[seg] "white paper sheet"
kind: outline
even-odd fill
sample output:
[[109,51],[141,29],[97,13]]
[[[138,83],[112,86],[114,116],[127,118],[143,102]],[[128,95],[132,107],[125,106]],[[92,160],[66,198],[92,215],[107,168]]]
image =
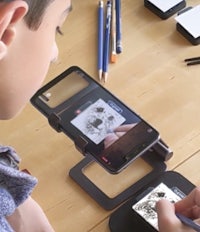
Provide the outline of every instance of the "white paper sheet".
[[166,199],[173,203],[174,203],[180,200],[181,198],[177,195],[169,188],[163,183],[160,183],[159,185],[143,198],[138,202],[134,205],[132,207],[133,210],[135,211],[149,223],[157,230],[158,230],[158,223],[156,209],[156,203],[161,199]]
[[200,20],[200,5],[194,7],[190,10],[186,11],[186,12],[181,14],[174,19],[185,29],[195,38],[198,38],[200,35],[200,28],[199,24]]
[[150,2],[162,11],[165,12],[166,12],[170,9],[178,4],[184,0],[147,0]]

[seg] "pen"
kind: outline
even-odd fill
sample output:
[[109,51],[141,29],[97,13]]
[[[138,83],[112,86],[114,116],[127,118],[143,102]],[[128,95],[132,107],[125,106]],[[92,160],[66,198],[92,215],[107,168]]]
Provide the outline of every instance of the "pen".
[[99,80],[103,79],[102,78],[102,74],[103,60],[103,37],[104,31],[103,33],[104,29],[104,12],[103,8],[104,4],[103,1],[99,1],[98,14],[98,66],[99,76]]
[[200,57],[191,57],[193,58],[188,58],[183,61],[188,62],[200,60]]
[[116,11],[115,4],[115,0],[112,0],[112,26],[111,30],[112,32],[111,34],[112,38],[111,42],[112,40],[112,45],[111,43],[112,47],[111,58],[111,63],[115,63],[116,61]]
[[176,213],[176,215],[182,223],[186,225],[194,230],[198,232],[200,232],[200,225],[196,223],[192,220],[186,217],[185,216],[178,213]]
[[111,1],[108,0],[107,3],[106,21],[105,35],[104,38],[104,46],[103,63],[103,76],[105,83],[107,80],[108,71],[109,57],[110,41],[110,37],[111,21]]
[[189,62],[188,61],[187,66],[190,66],[200,64],[200,60],[198,60],[194,61],[196,60]]
[[200,64],[200,57],[195,57],[191,58],[188,58],[184,60],[187,64],[187,66],[195,65]]
[[122,52],[122,48],[121,33],[121,0],[115,0],[116,14],[116,44],[117,42],[116,47],[117,45],[116,51],[118,54]]

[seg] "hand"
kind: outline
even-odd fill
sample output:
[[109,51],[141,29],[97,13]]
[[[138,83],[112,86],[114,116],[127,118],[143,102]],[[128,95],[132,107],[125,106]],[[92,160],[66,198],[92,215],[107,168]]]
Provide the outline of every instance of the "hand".
[[7,217],[7,219],[11,226],[14,230],[16,232],[54,232],[54,231],[44,213],[38,204],[30,197],[29,197],[23,204],[19,206],[11,216]]
[[200,188],[195,188],[189,195],[182,200],[174,204],[173,204],[166,200],[161,200],[157,203],[158,223],[159,231],[162,232],[193,232],[194,230],[184,225],[176,216],[175,212],[181,213],[182,214],[198,223],[200,223]]
[[109,146],[122,136],[129,130],[137,124],[137,123],[133,124],[130,124],[122,125],[118,127],[112,132],[107,134],[106,139],[105,137],[104,144],[105,148],[109,147]]

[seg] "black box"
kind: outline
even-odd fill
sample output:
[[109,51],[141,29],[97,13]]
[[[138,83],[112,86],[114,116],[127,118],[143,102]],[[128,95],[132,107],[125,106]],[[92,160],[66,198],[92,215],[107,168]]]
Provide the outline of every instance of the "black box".
[[[198,31],[199,26],[200,14],[194,14],[199,8],[199,6],[195,7],[189,7],[179,13],[179,14],[176,18],[177,22],[176,27],[177,31],[185,37],[191,44],[196,45],[200,44],[200,29],[198,34],[196,30],[197,29]],[[184,22],[182,17],[186,18],[185,19]],[[192,22],[191,20],[192,17]],[[191,23],[188,23],[189,22]]]
[[[186,2],[187,1],[183,0],[180,2],[174,5],[169,9],[166,8],[166,10],[162,10],[160,6],[158,5],[153,4],[151,1],[152,0],[144,0],[144,6],[154,13],[162,19],[167,19],[182,9],[186,6]],[[164,0],[160,0],[161,4],[164,1],[165,2]]]

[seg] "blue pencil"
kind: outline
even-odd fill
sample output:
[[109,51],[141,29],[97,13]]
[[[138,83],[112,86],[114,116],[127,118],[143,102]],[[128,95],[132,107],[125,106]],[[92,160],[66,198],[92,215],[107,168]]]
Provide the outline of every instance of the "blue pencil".
[[99,80],[103,79],[102,78],[103,61],[103,48],[104,32],[104,11],[103,9],[104,5],[103,1],[99,1],[98,14],[98,66],[99,76]]
[[116,48],[116,15],[115,0],[113,0],[112,3],[112,22],[111,26],[112,24],[111,31],[111,41],[112,45],[111,43],[112,47],[111,45],[112,49],[111,58],[111,63],[115,63],[116,61],[116,53],[117,55]]
[[176,215],[182,223],[189,227],[198,232],[200,232],[200,225],[196,223],[192,220],[189,218],[185,217],[185,216],[178,213],[176,213]]
[[121,0],[115,0],[116,14],[116,44],[117,42],[116,47],[116,51],[118,54],[122,52],[122,45],[121,30]]
[[111,23],[111,7],[112,9],[111,1],[108,0],[107,3],[106,21],[105,35],[104,38],[104,46],[103,63],[103,76],[105,83],[107,80],[108,71],[109,57],[110,43],[110,39]]

